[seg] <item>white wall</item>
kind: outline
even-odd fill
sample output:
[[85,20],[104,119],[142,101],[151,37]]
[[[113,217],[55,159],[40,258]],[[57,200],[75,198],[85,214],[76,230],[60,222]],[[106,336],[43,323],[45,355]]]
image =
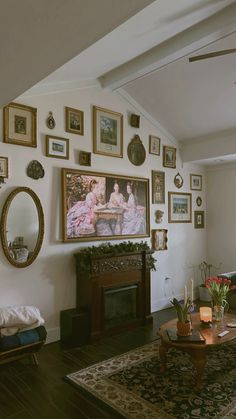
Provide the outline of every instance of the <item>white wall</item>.
[[218,166],[208,170],[207,177],[207,216],[208,220],[207,243],[207,258],[209,262],[216,265],[223,264],[220,268],[220,272],[228,272],[236,270],[236,260],[235,256],[236,242],[236,225],[235,221],[236,209],[236,168],[235,164]]
[[[206,258],[206,229],[195,230],[193,223],[168,224],[168,191],[179,191],[173,184],[174,177],[179,171],[185,180],[181,192],[190,192],[190,173],[202,173],[202,169],[192,164],[182,164],[179,152],[177,154],[177,169],[162,168],[162,156],[155,156],[148,153],[149,134],[160,136],[162,144],[176,145],[160,130],[159,125],[141,115],[141,126],[138,130],[129,125],[128,117],[131,112],[140,113],[138,109],[134,108],[119,94],[96,88],[33,97],[20,98],[19,102],[38,108],[38,149],[1,143],[0,155],[9,157],[9,178],[6,185],[0,190],[1,208],[10,191],[16,186],[27,186],[33,189],[40,198],[45,213],[45,235],[42,249],[35,262],[27,268],[18,269],[10,265],[0,249],[0,306],[19,304],[33,304],[38,306],[44,316],[51,340],[59,338],[59,311],[75,306],[75,266],[73,255],[80,247],[92,244],[100,245],[101,241],[92,243],[62,243],[61,218],[61,167],[87,169],[78,165],[78,150],[92,151],[92,105],[101,106],[124,114],[124,158],[120,159],[92,154],[92,166],[88,170],[108,172],[106,173],[145,177],[151,179],[151,170],[164,170],[166,174],[166,205],[150,205],[150,220],[151,228],[168,228],[168,250],[154,253],[157,260],[157,271],[152,273],[151,294],[152,312],[165,307],[173,295],[182,296],[183,284],[199,272],[192,268]],[[45,134],[56,135],[70,139],[70,161],[45,157]],[[84,111],[85,121],[85,135],[81,136],[65,133],[64,106],[73,107]],[[146,148],[147,158],[143,165],[138,167],[131,164],[127,156],[127,145],[137,132]],[[45,168],[45,178],[34,180],[26,176],[26,167],[33,158],[39,160]],[[193,201],[193,210],[205,208],[205,180],[203,172],[203,192],[192,191]],[[47,128],[45,122],[49,111],[53,111],[57,127],[52,131]],[[154,211],[159,208],[165,211],[162,224],[156,224],[154,220]],[[203,206],[197,209],[195,201],[199,194],[203,200]],[[146,240],[150,245],[150,237]],[[165,281],[165,277],[171,278]]]

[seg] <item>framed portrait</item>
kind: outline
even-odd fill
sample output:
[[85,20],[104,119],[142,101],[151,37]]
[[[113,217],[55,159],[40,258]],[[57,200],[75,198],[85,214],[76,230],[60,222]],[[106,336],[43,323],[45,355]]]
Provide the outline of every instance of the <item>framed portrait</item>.
[[152,171],[152,203],[155,204],[164,204],[165,202],[165,172],[161,171]]
[[149,138],[149,153],[151,154],[158,155],[159,157],[160,153],[160,138],[152,135],[150,135]]
[[7,178],[8,178],[8,159],[9,158],[5,157],[0,156],[0,177]]
[[163,146],[163,166],[165,167],[172,168],[176,168],[176,148],[169,146]]
[[3,141],[6,143],[14,144],[31,147],[37,147],[37,138],[36,134],[37,124],[37,109],[32,107],[12,102],[8,105],[3,108],[3,128],[4,132]]
[[79,151],[79,164],[85,166],[91,166],[91,152]]
[[194,227],[197,228],[204,228],[204,211],[194,211]]
[[123,158],[123,115],[119,113],[106,109],[101,108],[93,105],[93,153],[104,155]]
[[84,135],[84,115],[83,111],[69,107],[65,107],[66,128],[66,132],[67,132],[80,135]]
[[141,178],[83,171],[71,169],[62,169],[63,225],[63,241],[67,242],[80,241],[89,241],[115,239],[134,238],[148,237],[150,232],[149,227],[149,179]]
[[64,159],[69,159],[69,139],[64,138],[55,136],[46,135],[46,156],[48,157],[52,157]]
[[194,174],[190,174],[190,189],[193,190],[197,190],[201,191],[202,189],[202,175]]
[[152,230],[152,249],[158,251],[163,250],[167,250],[167,236],[168,230],[166,229],[154,229],[156,230]]
[[168,222],[171,223],[191,223],[192,221],[192,195],[189,193],[172,192],[168,192]]

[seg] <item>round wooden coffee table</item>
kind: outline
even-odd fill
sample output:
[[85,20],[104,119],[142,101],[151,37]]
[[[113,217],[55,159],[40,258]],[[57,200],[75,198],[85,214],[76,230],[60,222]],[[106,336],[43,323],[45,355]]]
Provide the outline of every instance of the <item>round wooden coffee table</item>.
[[[207,350],[211,347],[217,346],[230,341],[236,338],[236,328],[231,328],[227,327],[227,323],[236,323],[236,315],[226,313],[222,322],[217,322],[213,321],[211,328],[204,328],[201,326],[199,313],[193,313],[191,316],[193,329],[197,329],[205,339],[205,343],[179,342],[171,341],[167,333],[167,329],[172,329],[176,327],[177,318],[169,321],[161,326],[158,333],[161,339],[161,343],[159,348],[159,352],[161,364],[161,372],[165,372],[166,368],[167,352],[172,348],[176,348],[189,354],[196,369],[196,384],[198,389],[202,389],[202,377],[206,361]],[[229,333],[222,337],[218,337],[218,334],[225,330],[229,330]]]

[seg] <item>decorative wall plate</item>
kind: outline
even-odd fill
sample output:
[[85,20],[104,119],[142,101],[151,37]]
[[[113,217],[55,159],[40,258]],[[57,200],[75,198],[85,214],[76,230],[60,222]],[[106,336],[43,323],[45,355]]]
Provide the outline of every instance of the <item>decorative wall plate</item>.
[[177,188],[181,188],[183,185],[183,179],[179,172],[178,172],[174,178],[174,183]]
[[137,166],[141,165],[145,161],[146,155],[145,147],[144,147],[140,138],[139,135],[135,135],[134,137],[129,144],[127,149],[128,157],[131,162],[132,163]]
[[34,160],[30,162],[27,168],[27,175],[32,178],[35,179],[43,178],[45,173],[42,165],[39,161],[35,160]]
[[201,206],[202,204],[202,199],[199,195],[196,199],[196,202],[197,206]]
[[53,114],[50,110],[49,115],[46,121],[46,124],[49,129],[54,129],[56,124],[53,116]]

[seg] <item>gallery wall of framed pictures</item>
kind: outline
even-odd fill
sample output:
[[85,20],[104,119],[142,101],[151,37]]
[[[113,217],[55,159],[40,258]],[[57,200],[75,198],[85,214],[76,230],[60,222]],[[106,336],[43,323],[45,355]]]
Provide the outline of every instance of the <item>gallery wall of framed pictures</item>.
[[[30,106],[25,104],[11,103],[5,107],[3,113],[4,134],[3,141],[7,144],[22,145],[36,148],[40,137],[43,142],[44,157],[50,157],[51,162],[56,159],[67,160],[72,166],[71,170],[79,171],[86,166],[94,173],[94,177],[100,179],[98,173],[104,173],[106,189],[97,198],[96,205],[101,205],[101,200],[108,208],[109,204],[106,188],[110,188],[110,182],[120,179],[121,194],[123,198],[122,216],[113,215],[119,206],[110,208],[110,218],[116,219],[116,229],[111,221],[108,234],[100,234],[99,227],[102,223],[100,213],[98,222],[96,210],[92,211],[96,221],[94,234],[90,233],[86,234],[82,227],[83,234],[71,235],[66,226],[65,204],[63,201],[63,238],[64,242],[73,241],[83,241],[110,240],[126,237],[136,238],[150,237],[150,228],[160,227],[161,231],[171,223],[194,223],[195,228],[205,228],[205,222],[204,215],[199,214],[198,218],[193,217],[193,211],[201,212],[204,204],[201,193],[203,189],[203,175],[199,173],[190,173],[181,167],[181,160],[176,146],[165,139],[158,131],[153,129],[143,130],[143,116],[135,112],[124,113],[120,107],[99,105],[97,101],[86,106],[68,101],[61,103],[61,121],[57,110],[50,106],[44,113],[44,133],[42,133],[42,118],[36,106]],[[129,183],[135,191],[134,195],[135,217],[139,212],[145,211],[145,216],[143,221],[145,228],[136,233],[128,233],[123,221],[124,215],[128,213],[129,194],[126,189]],[[90,191],[87,183],[87,188],[77,179],[77,187],[79,191],[82,187],[83,193],[75,195],[70,189],[63,186],[64,201],[69,202],[73,198],[77,206],[88,198]],[[2,156],[0,160],[0,177],[7,178],[9,174],[9,158]],[[150,180],[150,188],[145,182],[145,191],[141,192],[142,179]],[[41,117],[40,132],[37,128],[38,117]],[[140,201],[140,197],[144,194],[146,203]],[[118,235],[119,221],[122,226]],[[44,170],[45,163],[39,162]],[[130,176],[124,173],[129,173],[139,176]],[[157,217],[156,213],[161,213],[162,217]],[[85,217],[90,214],[87,210]],[[103,214],[107,214],[104,208]],[[78,224],[82,221],[78,218]],[[132,177],[137,180],[131,181]]]

